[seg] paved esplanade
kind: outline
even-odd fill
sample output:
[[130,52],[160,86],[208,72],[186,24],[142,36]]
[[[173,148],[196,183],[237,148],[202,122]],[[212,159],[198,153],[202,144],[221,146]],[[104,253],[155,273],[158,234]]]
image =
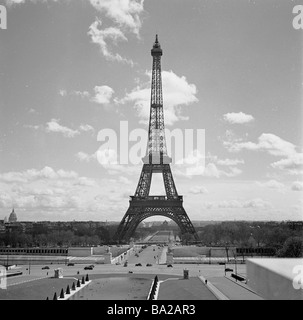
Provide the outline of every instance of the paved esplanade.
[[[29,265],[19,266],[17,270],[24,272],[22,276],[8,278],[8,290],[0,290],[0,299],[40,299],[45,300],[47,296],[52,299],[54,292],[60,293],[61,288],[66,288],[67,284],[71,286],[75,278],[80,278],[87,273],[92,280],[115,276],[116,277],[130,277],[147,279],[151,283],[156,274],[159,278],[164,283],[160,283],[159,299],[167,299],[171,300],[204,299],[213,298],[212,293],[198,277],[202,276],[212,283],[225,295],[230,299],[259,299],[256,295],[232,281],[224,278],[224,266],[220,265],[213,265],[175,264],[172,268],[168,268],[166,264],[162,264],[165,256],[164,251],[167,247],[162,248],[155,245],[150,245],[139,254],[139,258],[135,256],[135,252],[130,256],[128,266],[118,265],[95,265],[94,270],[84,270],[84,264],[78,264],[69,267],[65,265],[49,265],[50,270],[42,270],[42,265],[32,265],[29,270]],[[63,268],[64,279],[53,279],[54,271],[58,267]],[[184,268],[189,270],[189,280],[182,280]],[[245,265],[238,265],[238,272],[245,275],[246,271]],[[117,298],[119,295],[119,285],[117,280],[116,282]],[[157,254],[160,258],[159,263],[154,258]],[[146,263],[150,263],[153,265],[147,268]],[[141,285],[146,289],[146,281]],[[176,297],[176,287],[180,292]],[[145,296],[141,290],[139,297]],[[148,295],[148,290],[144,289],[146,296]],[[140,262],[142,266],[134,266]],[[138,288],[137,284],[134,284],[133,288]],[[175,278],[175,280],[167,280],[167,279]]]

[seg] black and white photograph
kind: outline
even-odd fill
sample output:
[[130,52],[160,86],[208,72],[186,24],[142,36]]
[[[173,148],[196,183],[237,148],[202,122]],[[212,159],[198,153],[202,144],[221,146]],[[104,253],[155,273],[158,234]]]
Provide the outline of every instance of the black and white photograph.
[[0,300],[98,300],[102,302],[101,317],[126,316],[133,318],[165,315],[202,317],[201,302],[207,300],[303,300],[303,0],[0,0]]

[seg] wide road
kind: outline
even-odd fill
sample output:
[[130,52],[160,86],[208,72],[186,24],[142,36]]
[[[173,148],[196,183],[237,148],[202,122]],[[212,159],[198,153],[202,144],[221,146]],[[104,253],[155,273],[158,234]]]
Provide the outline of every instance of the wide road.
[[173,241],[175,240],[174,236],[174,232],[170,230],[162,230],[157,232],[151,236],[149,236],[144,240],[149,243],[154,243],[158,244],[162,243],[167,244],[171,241]]
[[128,261],[129,265],[140,263],[143,265],[150,264],[164,264],[165,262],[163,249],[165,252],[167,248],[162,247],[157,245],[148,245],[145,249],[139,248],[135,248],[134,253],[129,257]]

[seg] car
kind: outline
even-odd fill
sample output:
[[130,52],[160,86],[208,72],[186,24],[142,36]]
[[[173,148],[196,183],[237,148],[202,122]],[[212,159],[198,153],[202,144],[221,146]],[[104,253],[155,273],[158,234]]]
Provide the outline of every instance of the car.
[[45,267],[42,267],[42,270],[48,269],[46,270],[51,269],[47,266],[43,266]]
[[152,266],[152,264],[148,263],[145,265],[148,267]]
[[136,266],[142,266],[142,264],[141,263],[137,263],[137,264],[134,265]]
[[88,266],[84,267],[84,270],[93,270],[93,267],[91,266]]
[[67,266],[74,266],[74,263],[68,263]]
[[124,267],[127,267],[128,266],[128,262],[126,260],[124,263]]
[[233,272],[233,269],[229,268],[225,268],[225,272]]
[[174,267],[170,264],[168,264],[167,267]]
[[139,257],[139,254],[137,253],[134,255],[137,257]]
[[120,262],[116,262],[116,265],[120,265],[121,263]]
[[88,266],[94,268],[94,265],[90,265]]

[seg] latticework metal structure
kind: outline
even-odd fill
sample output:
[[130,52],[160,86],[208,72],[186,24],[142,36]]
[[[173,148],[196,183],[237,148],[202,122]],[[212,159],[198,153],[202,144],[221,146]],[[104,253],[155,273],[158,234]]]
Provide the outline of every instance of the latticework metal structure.
[[[162,50],[157,36],[151,52],[153,58],[151,92],[151,100],[148,139],[146,155],[143,159],[143,167],[134,196],[130,196],[130,205],[119,226],[115,238],[119,241],[126,241],[130,239],[140,222],[149,217],[157,215],[165,216],[175,221],[180,228],[182,234],[187,233],[194,235],[196,241],[198,238],[195,230],[186,212],[183,207],[183,197],[178,195],[171,170],[170,166],[171,160],[167,153],[165,133],[162,90],[161,63]],[[149,195],[153,173],[162,173],[166,196],[151,196]]]

